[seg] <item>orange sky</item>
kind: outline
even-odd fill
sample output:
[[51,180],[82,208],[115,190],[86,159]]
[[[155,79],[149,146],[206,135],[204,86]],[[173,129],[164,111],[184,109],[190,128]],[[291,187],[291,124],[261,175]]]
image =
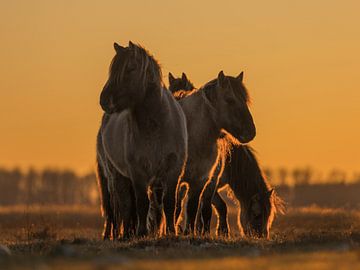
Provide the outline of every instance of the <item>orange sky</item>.
[[93,168],[95,157],[95,138],[101,115],[98,97],[107,76],[109,63],[114,53],[112,46],[114,41],[125,44],[130,40],[140,43],[153,53],[162,65],[165,76],[169,70],[178,76],[184,70],[197,86],[213,79],[222,68],[226,74],[235,75],[244,70],[246,84],[250,91],[253,101],[252,110],[257,125],[258,135],[252,144],[257,150],[262,164],[276,168],[280,166],[292,167],[309,165],[319,170],[326,171],[335,167],[351,172],[360,170],[360,1],[303,0],[299,1],[278,0],[270,1],[147,1],[91,1],[87,0],[61,1],[34,0],[30,1],[2,1],[0,11],[0,166],[20,166],[26,169],[30,164],[40,168],[46,166],[75,168],[81,173]]

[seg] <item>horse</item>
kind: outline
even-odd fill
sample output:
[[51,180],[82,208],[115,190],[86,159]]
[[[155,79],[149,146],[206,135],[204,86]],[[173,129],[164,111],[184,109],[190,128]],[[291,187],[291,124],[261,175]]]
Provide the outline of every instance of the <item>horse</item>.
[[[238,216],[238,228],[248,237],[269,238],[270,234],[270,230],[276,213],[284,213],[284,202],[271,187],[263,173],[260,166],[253,149],[249,146],[243,145],[234,145],[226,159],[225,167],[217,188],[219,190],[228,185],[240,204]],[[213,198],[212,203],[215,208],[219,218],[219,225],[217,229],[218,234],[227,234],[228,232],[226,204],[222,199],[217,191]],[[204,222],[210,223],[210,220]]]
[[[200,89],[192,91],[178,100],[186,116],[188,132],[188,158],[186,163],[184,175],[181,182],[187,184],[188,188],[187,194],[188,200],[186,210],[186,221],[185,234],[195,233],[195,222],[199,204],[199,199],[204,188],[212,177],[221,156],[218,150],[218,141],[221,136],[222,130],[225,130],[235,138],[241,142],[246,143],[252,140],[256,134],[256,128],[251,114],[247,105],[248,97],[248,93],[242,82],[243,77],[243,73],[236,77],[227,76],[221,71],[216,79],[209,82]],[[215,180],[210,182],[217,182],[220,175],[219,173]],[[180,211],[176,211],[176,217],[180,216]]]
[[[148,235],[147,222],[150,202],[148,192],[151,187],[161,187],[166,224],[166,233],[175,233],[175,221],[174,217],[177,185],[183,173],[187,155],[187,144],[188,136],[185,116],[183,111],[170,92],[163,86],[160,65],[142,46],[130,42],[127,48],[114,43],[115,54],[110,65],[109,77],[100,95],[100,104],[105,113],[100,126],[100,133],[97,152],[99,157],[105,156],[97,162],[105,169],[108,162],[116,171],[116,177],[108,177],[108,191],[115,191],[115,186],[121,181],[122,187],[126,187],[126,183],[130,183],[134,193],[137,218],[136,235],[140,237]],[[124,224],[129,219],[132,209],[123,204],[123,198],[116,192],[112,195],[119,206],[119,212]],[[132,190],[123,190],[122,195],[129,197]],[[103,196],[109,195],[103,192]]]
[[[225,163],[218,187],[219,190],[228,185],[240,203],[238,219],[238,224],[239,230],[247,236],[268,237],[272,222],[277,212],[284,213],[284,204],[282,200],[274,191],[270,186],[261,170],[259,163],[252,148],[248,145],[234,144],[225,135],[221,144],[224,153],[223,160]],[[229,231],[227,219],[227,207],[217,190],[214,195],[210,190],[208,196],[209,196],[218,216],[217,235],[228,235]],[[182,80],[187,77],[186,75],[181,78],[169,78],[169,88],[173,89],[174,94],[179,90],[182,95],[188,91],[193,91],[195,87],[191,89],[181,87],[189,84]],[[198,218],[198,222],[202,223],[197,230],[205,233],[210,231],[211,212],[201,214],[202,220]],[[180,201],[185,197],[186,191],[183,187],[179,192],[178,198]],[[181,80],[182,84],[173,85],[172,82]],[[203,193],[203,201],[206,200],[206,192]],[[205,203],[209,204],[209,200]],[[180,210],[181,204],[178,207]]]

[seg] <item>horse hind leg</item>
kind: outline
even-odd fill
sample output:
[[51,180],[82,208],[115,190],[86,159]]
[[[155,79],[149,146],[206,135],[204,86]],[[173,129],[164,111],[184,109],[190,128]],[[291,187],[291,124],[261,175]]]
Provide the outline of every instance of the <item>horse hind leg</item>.
[[104,222],[104,226],[102,235],[102,239],[105,240],[109,240],[111,237],[112,230],[112,226],[113,222],[111,218],[106,217]]
[[108,188],[108,179],[105,175],[104,167],[99,163],[101,162],[99,156],[97,156],[97,173],[98,187],[100,191],[101,208],[103,217],[104,217],[104,226],[102,236],[103,240],[108,240],[111,238],[111,234],[113,222],[113,210],[111,205],[111,201],[110,194]]
[[164,191],[162,186],[160,185],[153,185],[150,190],[150,195],[149,193],[150,201],[150,207],[148,215],[148,229],[151,234],[155,236],[157,235],[161,236],[161,229],[163,214],[163,199]]
[[206,184],[201,195],[201,209],[200,209],[202,224],[202,233],[205,234],[210,234],[211,221],[212,213],[212,200],[214,196],[214,194],[216,190],[217,183],[215,178],[212,179]]
[[182,221],[183,221],[182,216],[182,211],[185,207],[185,203],[187,192],[188,187],[184,184],[180,185],[179,184],[177,191],[176,206],[175,215],[176,229],[178,234],[181,233],[183,233],[183,229],[181,225]]
[[218,192],[215,192],[212,202],[216,210],[218,216],[217,233],[218,236],[222,235],[223,236],[228,237],[229,235],[229,231],[227,215],[227,206],[223,199],[221,197]]
[[113,209],[112,218],[112,229],[111,227],[112,233],[112,240],[114,241],[118,239],[119,238],[121,222],[121,213],[119,205],[120,203],[117,190],[116,184],[114,183],[112,195],[111,194],[112,200]]

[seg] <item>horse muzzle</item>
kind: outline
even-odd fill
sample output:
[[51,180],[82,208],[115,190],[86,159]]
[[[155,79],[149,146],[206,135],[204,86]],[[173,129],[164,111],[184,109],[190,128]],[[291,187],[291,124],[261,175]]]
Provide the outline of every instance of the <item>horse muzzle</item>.
[[251,141],[255,138],[256,134],[256,130],[255,127],[252,131],[244,133],[243,134],[239,136],[239,140],[240,142],[245,144],[246,143],[250,142]]

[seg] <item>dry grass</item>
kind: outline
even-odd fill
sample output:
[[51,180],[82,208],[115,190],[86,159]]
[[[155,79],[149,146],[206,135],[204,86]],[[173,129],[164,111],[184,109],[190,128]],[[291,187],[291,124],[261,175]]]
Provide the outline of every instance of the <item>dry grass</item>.
[[287,214],[276,219],[270,240],[247,239],[243,238],[236,233],[234,215],[230,218],[233,235],[230,239],[221,239],[213,237],[202,238],[182,237],[136,239],[130,242],[104,242],[100,240],[102,221],[98,209],[58,207],[35,208],[18,208],[0,209],[0,243],[9,247],[12,252],[11,256],[0,256],[0,269],[22,269],[45,266],[49,266],[53,269],[114,269],[119,266],[123,269],[153,269],[157,267],[164,269],[197,269],[202,266],[211,269],[253,268],[270,269],[298,269],[301,262],[301,269],[327,269],[352,266],[352,269],[359,265],[360,223],[360,217],[357,211],[326,209],[317,208],[289,209]]

